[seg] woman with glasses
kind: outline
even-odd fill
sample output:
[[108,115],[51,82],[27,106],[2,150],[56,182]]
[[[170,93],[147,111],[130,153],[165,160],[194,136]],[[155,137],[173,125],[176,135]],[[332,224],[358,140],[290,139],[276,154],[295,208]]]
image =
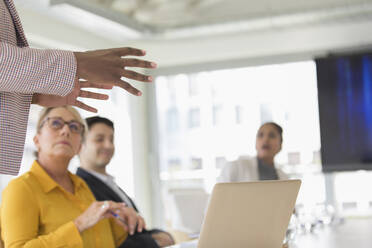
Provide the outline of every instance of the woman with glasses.
[[137,214],[131,209],[122,204],[109,201],[97,202],[90,190],[83,180],[68,171],[69,161],[79,152],[85,132],[84,122],[78,112],[73,107],[66,106],[62,107],[52,107],[43,109],[37,125],[37,132],[33,139],[37,150],[37,158],[28,172],[10,182],[3,192],[1,208],[1,235],[6,248],[19,247],[43,247],[47,248],[58,247],[102,247],[109,248],[118,247],[125,239],[128,231],[132,234],[136,227],[139,232],[143,227],[139,222],[137,226]]
[[238,160],[228,163],[222,170],[219,178],[219,182],[242,182],[246,181],[269,180],[288,179],[287,175],[275,165],[274,157],[281,151],[283,139],[282,135],[283,131],[282,127],[273,122],[267,122],[260,126],[256,136],[256,149],[257,153],[256,157],[241,156]]

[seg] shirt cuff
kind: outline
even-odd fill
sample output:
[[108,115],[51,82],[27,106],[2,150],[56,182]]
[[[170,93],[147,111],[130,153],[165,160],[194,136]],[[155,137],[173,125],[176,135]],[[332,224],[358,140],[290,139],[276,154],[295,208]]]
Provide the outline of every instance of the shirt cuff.
[[61,240],[61,245],[63,246],[67,245],[67,247],[82,248],[83,248],[83,241],[80,233],[73,221],[71,221],[58,228],[58,229],[56,232],[61,234],[62,237],[67,237],[62,239]]

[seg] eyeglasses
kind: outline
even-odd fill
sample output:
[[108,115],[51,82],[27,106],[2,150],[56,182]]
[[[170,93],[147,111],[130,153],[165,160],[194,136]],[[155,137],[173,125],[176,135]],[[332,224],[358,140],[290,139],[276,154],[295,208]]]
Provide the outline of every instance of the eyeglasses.
[[81,134],[83,134],[84,130],[84,126],[83,124],[79,122],[74,120],[67,122],[62,119],[63,118],[57,117],[47,117],[40,125],[40,129],[46,122],[48,125],[48,127],[54,130],[57,130],[62,129],[65,124],[67,124],[69,128],[72,133]]

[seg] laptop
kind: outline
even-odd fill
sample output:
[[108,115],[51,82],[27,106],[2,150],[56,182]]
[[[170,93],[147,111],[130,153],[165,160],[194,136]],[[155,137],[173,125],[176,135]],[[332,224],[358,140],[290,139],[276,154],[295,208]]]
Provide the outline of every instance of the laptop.
[[210,200],[205,218],[203,222],[199,240],[187,244],[175,246],[181,248],[277,248],[281,248],[289,222],[292,213],[294,209],[301,182],[300,180],[276,180],[274,181],[266,181],[235,183],[219,183],[215,185]]

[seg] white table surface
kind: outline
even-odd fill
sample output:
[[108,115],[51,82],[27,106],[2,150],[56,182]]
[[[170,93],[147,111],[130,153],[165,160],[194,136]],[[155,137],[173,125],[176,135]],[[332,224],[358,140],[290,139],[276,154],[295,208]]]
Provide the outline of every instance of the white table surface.
[[343,224],[327,227],[319,230],[314,234],[298,235],[296,241],[297,245],[293,247],[300,248],[315,248],[313,247],[322,248],[372,248],[372,218],[361,218],[357,219],[345,219]]
[[[372,248],[372,218],[355,218],[353,219],[345,219],[344,223],[334,226],[327,227],[319,229],[316,233],[297,235],[296,244],[289,248]],[[172,248],[197,248],[197,239],[192,241],[176,245],[170,247]]]

